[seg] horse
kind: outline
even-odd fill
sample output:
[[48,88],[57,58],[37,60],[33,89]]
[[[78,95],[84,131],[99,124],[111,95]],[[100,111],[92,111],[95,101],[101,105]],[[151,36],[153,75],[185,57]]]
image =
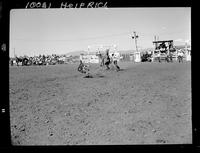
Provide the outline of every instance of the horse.
[[28,64],[28,60],[29,62],[28,58],[24,57],[16,57],[16,62],[18,67],[19,66],[18,63],[21,62],[22,64],[23,67],[24,65],[27,66]]
[[104,62],[105,56],[99,52],[100,53],[95,54],[98,56],[100,63],[100,67],[104,66],[106,64]]
[[25,66],[23,65],[28,66],[28,62],[29,62],[28,58],[24,57],[22,62],[22,66]]
[[151,62],[151,57],[152,55],[147,53],[147,52],[141,56],[141,61],[144,62]]
[[100,52],[96,55],[99,57],[100,63],[100,67],[105,66],[106,66],[107,69],[110,69],[109,65],[111,64],[111,59],[109,55],[109,50],[106,50],[106,54],[101,54]]
[[179,64],[181,62],[183,62],[183,55],[178,55],[178,60]]
[[15,57],[17,66],[19,66],[19,62],[22,62],[24,60],[20,57]]

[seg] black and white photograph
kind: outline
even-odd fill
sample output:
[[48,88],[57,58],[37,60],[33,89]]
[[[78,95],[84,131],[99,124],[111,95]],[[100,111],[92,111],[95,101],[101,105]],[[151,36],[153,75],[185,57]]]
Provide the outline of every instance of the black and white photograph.
[[[13,146],[60,146],[73,145],[77,146],[108,145],[160,145],[183,144],[192,144],[192,123],[191,58],[192,54],[191,37],[191,7],[127,7],[109,8],[107,3],[90,4],[89,8],[79,8],[88,4],[83,3],[75,4],[62,3],[62,7],[76,7],[74,8],[28,9],[11,9],[9,16],[9,68],[9,113],[11,142]],[[45,3],[43,7],[51,7],[51,3]],[[96,6],[100,8],[90,8]],[[35,4],[26,4],[30,6]]]

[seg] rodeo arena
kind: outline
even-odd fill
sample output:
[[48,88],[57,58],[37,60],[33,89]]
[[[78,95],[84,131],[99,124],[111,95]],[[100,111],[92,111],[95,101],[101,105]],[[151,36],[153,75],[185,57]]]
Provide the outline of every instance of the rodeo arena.
[[[102,59],[103,61],[105,55],[109,55],[108,56],[107,58],[111,59],[115,58],[117,61],[121,61],[121,62],[125,61],[142,62],[152,62],[156,61],[160,62],[162,61],[169,62],[178,61],[179,63],[184,61],[183,60],[187,61],[191,61],[191,47],[188,48],[187,45],[185,47],[177,48],[173,46],[173,40],[166,40],[164,41],[152,41],[155,45],[155,49],[148,50],[144,51],[133,51],[129,53],[119,53],[117,50],[116,45],[109,45],[105,46],[99,45],[97,50],[92,52],[90,52],[90,50],[91,46],[88,46],[88,52],[87,54],[81,53],[80,56],[64,55],[58,55],[54,54],[50,55],[40,55],[32,57],[26,56],[26,55],[18,57],[17,58],[16,54],[14,58],[9,58],[9,64],[12,66],[23,66],[42,65],[50,65],[63,64],[67,64],[79,62],[88,63],[100,63],[101,67],[102,65]],[[93,46],[96,47],[98,46]]]
[[9,61],[10,77],[10,96],[11,136],[13,145],[77,145],[134,144],[186,144],[192,142],[191,122],[191,45],[176,46],[174,40],[151,41],[154,48],[146,49],[139,49],[135,43],[137,49],[126,52],[118,50],[118,45],[114,44],[108,45],[95,45],[89,44],[86,50],[76,55],[64,54],[60,55],[54,54],[50,55],[20,56],[10,57]]

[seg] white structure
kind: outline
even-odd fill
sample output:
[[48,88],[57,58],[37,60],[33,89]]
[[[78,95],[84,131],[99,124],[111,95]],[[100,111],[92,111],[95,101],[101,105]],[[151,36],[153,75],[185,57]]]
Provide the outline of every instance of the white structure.
[[100,51],[101,52],[105,52],[107,48],[108,49],[109,49],[110,52],[114,52],[117,51],[117,45],[113,44],[114,45],[88,45],[88,49],[87,47],[88,51],[88,55],[90,52],[96,52]]
[[89,62],[92,63],[99,63],[99,57],[95,55],[89,55]]
[[141,62],[141,53],[139,52],[134,52],[134,61],[137,62]]
[[[185,55],[186,61],[191,61],[191,40],[186,40],[178,39],[174,41],[185,43],[185,49],[184,53]],[[190,46],[188,49],[188,44]],[[178,54],[178,51],[175,53]],[[176,58],[177,60],[177,55]]]
[[191,61],[191,48],[187,48],[186,55],[186,61]]
[[88,45],[87,52],[88,52],[87,55],[80,55],[80,60],[81,60],[86,63],[99,63],[99,59],[98,56],[94,55],[96,53],[102,53],[104,54],[107,48],[108,50],[109,48],[109,54],[111,58],[112,54],[114,54],[115,58],[117,58],[119,62],[120,58],[120,53],[117,52],[117,45],[113,44],[114,45]]
[[83,63],[99,63],[99,59],[98,56],[94,55],[80,55],[80,61],[81,59]]
[[186,57],[186,61],[191,61],[191,55],[188,55],[187,53]]

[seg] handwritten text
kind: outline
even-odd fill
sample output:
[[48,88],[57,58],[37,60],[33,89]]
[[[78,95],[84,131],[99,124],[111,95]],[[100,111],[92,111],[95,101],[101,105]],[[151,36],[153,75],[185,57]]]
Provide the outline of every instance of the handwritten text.
[[[59,8],[107,8],[107,2],[91,2],[93,1],[86,3],[81,2],[83,3],[73,3],[63,2],[59,4],[61,5],[57,7]],[[26,9],[31,8],[42,8],[46,9],[48,8],[55,7],[49,2],[28,2],[25,7]]]

